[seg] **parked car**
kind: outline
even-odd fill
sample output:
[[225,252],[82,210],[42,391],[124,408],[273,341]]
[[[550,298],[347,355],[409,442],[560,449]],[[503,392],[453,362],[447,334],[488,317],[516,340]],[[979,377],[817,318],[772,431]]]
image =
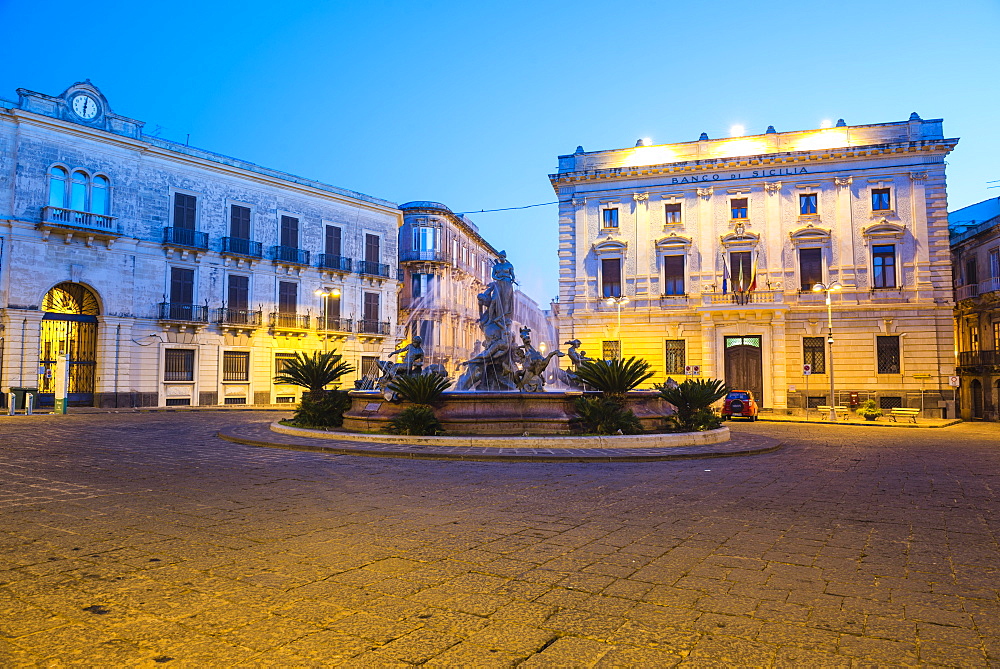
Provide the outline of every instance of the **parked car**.
[[725,399],[721,415],[723,420],[739,417],[742,418],[747,418],[751,421],[756,421],[759,413],[759,408],[752,392],[744,390],[735,390],[728,393]]

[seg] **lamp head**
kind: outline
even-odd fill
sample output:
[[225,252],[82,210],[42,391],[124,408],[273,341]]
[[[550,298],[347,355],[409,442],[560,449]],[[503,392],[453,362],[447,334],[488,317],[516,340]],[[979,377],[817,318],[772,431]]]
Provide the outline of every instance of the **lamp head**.
[[623,296],[618,299],[619,304],[626,304],[629,302],[629,298],[627,296]]
[[831,291],[834,291],[841,290],[843,287],[840,283],[835,281],[831,283],[828,289]]
[[824,290],[825,286],[821,283],[817,283],[813,285],[812,290],[814,292],[820,292]]

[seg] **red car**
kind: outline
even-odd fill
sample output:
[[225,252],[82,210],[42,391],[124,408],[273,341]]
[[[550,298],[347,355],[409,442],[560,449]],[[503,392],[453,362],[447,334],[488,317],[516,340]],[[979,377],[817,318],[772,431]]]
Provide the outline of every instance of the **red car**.
[[724,401],[724,405],[721,414],[723,420],[731,419],[736,417],[747,418],[751,421],[756,421],[759,413],[759,407],[753,396],[752,392],[744,390],[735,390],[728,393]]

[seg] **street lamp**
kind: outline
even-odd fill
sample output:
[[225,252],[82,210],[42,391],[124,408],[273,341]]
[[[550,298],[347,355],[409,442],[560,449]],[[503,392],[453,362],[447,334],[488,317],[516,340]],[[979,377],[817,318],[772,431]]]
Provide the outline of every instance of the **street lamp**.
[[834,374],[833,345],[834,341],[832,329],[832,313],[831,292],[840,290],[844,287],[835,281],[828,285],[821,283],[816,283],[812,289],[815,292],[825,292],[827,298],[825,298],[828,314],[828,335],[827,339],[828,349],[828,359],[830,386],[830,414],[829,418],[832,422],[836,422],[836,408],[834,390]]
[[327,338],[325,332],[328,328],[328,303],[327,301],[329,297],[339,297],[341,293],[339,289],[335,288],[330,289],[317,289],[314,294],[320,297],[322,302],[322,328],[324,332],[323,337],[323,351],[326,352],[327,348]]
[[621,295],[623,296],[609,297],[605,302],[610,306],[617,306],[617,319],[616,338],[619,344],[618,357],[623,358],[622,345],[620,333],[621,319],[621,311],[622,305],[627,304],[629,300],[628,296]]

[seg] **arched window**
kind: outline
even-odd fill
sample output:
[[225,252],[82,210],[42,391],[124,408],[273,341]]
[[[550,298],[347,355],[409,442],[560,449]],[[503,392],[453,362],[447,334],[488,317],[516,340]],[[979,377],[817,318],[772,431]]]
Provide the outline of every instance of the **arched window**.
[[75,171],[72,175],[70,194],[70,209],[77,211],[87,211],[87,198],[88,176],[85,172],[79,171]]
[[92,184],[91,199],[91,207],[90,211],[97,214],[106,215],[110,214],[109,181],[106,177],[99,175],[94,177]]
[[66,204],[66,183],[68,175],[67,171],[63,168],[58,166],[53,166],[49,171],[49,196],[48,205],[54,207],[65,208]]

